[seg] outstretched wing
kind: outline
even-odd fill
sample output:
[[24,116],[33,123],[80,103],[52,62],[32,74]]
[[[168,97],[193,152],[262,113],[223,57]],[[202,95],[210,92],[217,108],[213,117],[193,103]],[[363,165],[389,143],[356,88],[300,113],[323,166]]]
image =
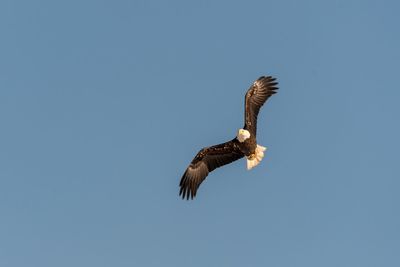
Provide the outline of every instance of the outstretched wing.
[[254,82],[252,86],[248,90],[245,97],[245,124],[244,129],[248,130],[254,137],[256,135],[257,125],[257,119],[259,111],[262,106],[271,95],[275,94],[277,89],[278,89],[276,79],[270,76],[266,77],[262,76]]
[[240,150],[237,144],[237,138],[225,143],[201,149],[192,161],[186,170],[181,179],[180,184],[180,191],[179,195],[184,199],[194,198],[201,183],[204,181],[208,174],[210,172],[217,168],[230,163],[243,157],[244,155]]

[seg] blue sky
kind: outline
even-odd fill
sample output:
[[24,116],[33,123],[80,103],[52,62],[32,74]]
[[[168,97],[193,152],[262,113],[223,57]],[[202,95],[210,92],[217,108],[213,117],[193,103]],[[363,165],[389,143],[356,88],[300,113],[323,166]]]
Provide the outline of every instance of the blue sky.
[[[400,140],[399,74],[400,64],[399,3],[394,1],[83,1],[1,1],[0,6],[0,163],[0,267],[124,266],[393,266],[400,266],[399,159]],[[230,140],[243,125],[243,96],[253,80],[265,74],[277,77],[281,88],[260,112],[258,142],[269,148],[262,163],[248,173],[244,159],[213,172],[202,185],[195,201],[182,201],[178,196],[178,183],[185,168],[200,148]]]

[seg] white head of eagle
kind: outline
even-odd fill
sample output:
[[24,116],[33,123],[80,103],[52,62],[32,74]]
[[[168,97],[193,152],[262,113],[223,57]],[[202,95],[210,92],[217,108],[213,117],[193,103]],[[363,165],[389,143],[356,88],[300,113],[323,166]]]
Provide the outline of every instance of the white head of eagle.
[[239,129],[237,135],[237,139],[242,143],[249,138],[250,138],[250,132],[244,129]]

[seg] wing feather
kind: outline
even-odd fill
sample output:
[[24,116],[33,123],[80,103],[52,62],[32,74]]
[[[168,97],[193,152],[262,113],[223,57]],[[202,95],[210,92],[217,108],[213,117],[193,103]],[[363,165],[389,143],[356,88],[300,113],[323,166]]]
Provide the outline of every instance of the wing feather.
[[278,89],[276,79],[270,76],[262,76],[254,82],[252,86],[248,90],[245,97],[245,124],[244,129],[248,130],[252,135],[256,136],[257,124],[257,119],[260,109],[269,97],[277,92],[276,90]]
[[236,138],[231,141],[214,146],[209,147],[201,149],[197,154],[188,167],[182,177],[180,183],[180,191],[179,195],[184,199],[194,198],[200,185],[205,179],[210,172],[217,168],[230,163],[243,157],[244,156],[237,145],[237,140]]

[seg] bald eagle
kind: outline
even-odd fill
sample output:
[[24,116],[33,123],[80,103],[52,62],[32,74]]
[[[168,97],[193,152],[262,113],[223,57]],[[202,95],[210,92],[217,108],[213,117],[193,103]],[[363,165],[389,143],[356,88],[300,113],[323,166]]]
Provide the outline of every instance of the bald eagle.
[[258,145],[256,139],[257,119],[259,111],[262,106],[271,95],[275,94],[278,89],[276,79],[270,76],[266,77],[262,76],[253,83],[248,90],[245,96],[245,123],[243,129],[239,129],[235,138],[225,143],[201,149],[194,158],[184,173],[180,181],[180,190],[179,194],[184,199],[194,198],[200,185],[205,179],[210,172],[217,168],[237,160],[245,156],[247,159],[247,169],[249,170],[258,165],[264,156],[265,147]]

